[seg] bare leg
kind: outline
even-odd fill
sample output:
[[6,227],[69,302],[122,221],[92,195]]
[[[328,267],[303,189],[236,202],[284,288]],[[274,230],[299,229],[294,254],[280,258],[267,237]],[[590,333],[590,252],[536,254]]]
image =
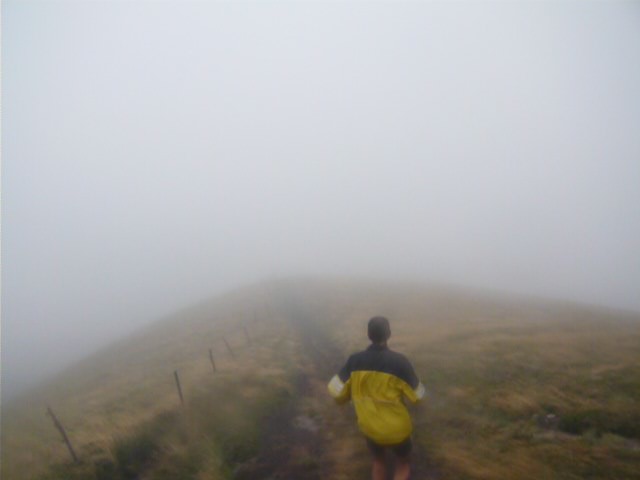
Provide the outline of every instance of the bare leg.
[[408,480],[410,476],[410,459],[407,455],[407,457],[401,458],[397,457],[396,460],[395,467],[394,480]]
[[381,457],[374,457],[372,471],[372,480],[385,480],[386,474],[385,461],[385,457],[383,456]]

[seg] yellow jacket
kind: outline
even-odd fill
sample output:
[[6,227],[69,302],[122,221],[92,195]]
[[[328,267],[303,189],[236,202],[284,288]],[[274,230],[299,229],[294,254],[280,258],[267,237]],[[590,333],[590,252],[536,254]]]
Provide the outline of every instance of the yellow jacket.
[[379,445],[394,445],[402,442],[410,436],[412,431],[411,419],[403,401],[404,396],[414,404],[424,397],[425,389],[418,379],[411,364],[402,354],[389,350],[386,346],[373,344],[369,348],[350,357],[339,373],[332,378],[328,385],[329,392],[338,403],[344,403],[352,399],[356,411],[359,427],[363,434]]

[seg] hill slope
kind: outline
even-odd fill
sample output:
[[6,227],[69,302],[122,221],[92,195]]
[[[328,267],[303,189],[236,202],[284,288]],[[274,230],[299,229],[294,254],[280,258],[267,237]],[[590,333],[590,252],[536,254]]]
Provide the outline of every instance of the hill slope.
[[[428,389],[428,399],[414,410],[416,454],[413,459],[418,478],[546,479],[597,478],[640,478],[640,315],[559,303],[505,298],[451,289],[369,282],[290,280],[246,288],[179,313],[98,354],[12,406],[5,405],[2,412],[2,476],[8,480],[28,478],[186,478],[366,478],[369,459],[349,408],[336,408],[325,394],[325,383],[350,352],[366,346],[365,327],[368,318],[378,313],[390,317],[393,333],[390,346],[409,355]],[[66,428],[82,462],[74,467],[50,419],[43,415],[49,403]],[[173,374],[178,370],[186,404],[181,407]],[[215,374],[209,358],[209,348],[216,362]]]

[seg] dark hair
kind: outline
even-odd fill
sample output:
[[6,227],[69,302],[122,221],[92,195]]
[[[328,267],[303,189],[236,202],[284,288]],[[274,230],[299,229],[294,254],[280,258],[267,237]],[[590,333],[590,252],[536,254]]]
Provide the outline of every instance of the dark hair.
[[390,337],[391,333],[389,322],[386,317],[377,316],[370,319],[368,323],[368,336],[370,340],[374,343],[382,343],[386,341]]

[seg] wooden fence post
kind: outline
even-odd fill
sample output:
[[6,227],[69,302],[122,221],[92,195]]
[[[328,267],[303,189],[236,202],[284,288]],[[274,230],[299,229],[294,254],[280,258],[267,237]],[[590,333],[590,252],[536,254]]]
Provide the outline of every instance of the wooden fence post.
[[252,345],[252,341],[248,331],[246,327],[247,326],[243,326],[244,333],[248,344],[251,345]]
[[212,365],[213,373],[214,373],[217,371],[215,362],[213,357],[212,350],[213,349],[209,349],[209,358]]
[[179,378],[177,369],[176,371],[175,369],[174,374],[175,380],[177,388],[181,403],[181,405],[184,405],[183,393],[182,392]]
[[235,356],[233,351],[230,346],[225,337],[223,337],[223,342],[225,343],[226,347],[228,350],[231,356],[231,357],[235,359]]
[[55,415],[51,408],[47,405],[47,412],[51,417],[55,426],[58,430],[62,436],[65,443],[75,464],[79,462],[78,458],[74,450],[66,433],[64,428]]

